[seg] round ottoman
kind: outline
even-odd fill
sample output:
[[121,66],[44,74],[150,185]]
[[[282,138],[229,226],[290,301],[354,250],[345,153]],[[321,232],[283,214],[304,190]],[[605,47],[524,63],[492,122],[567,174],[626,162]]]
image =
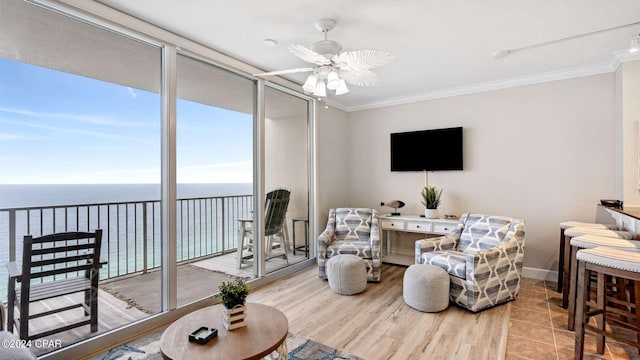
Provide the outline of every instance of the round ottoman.
[[327,262],[326,267],[327,276],[330,288],[336,293],[344,295],[352,295],[363,292],[366,288],[367,284],[367,275],[365,262],[359,257],[355,255],[342,254],[330,258]]
[[449,295],[450,281],[448,273],[443,269],[436,266],[424,264],[413,264],[405,272],[403,282],[403,296],[405,303],[417,310],[424,312],[437,312],[447,309],[449,302]]

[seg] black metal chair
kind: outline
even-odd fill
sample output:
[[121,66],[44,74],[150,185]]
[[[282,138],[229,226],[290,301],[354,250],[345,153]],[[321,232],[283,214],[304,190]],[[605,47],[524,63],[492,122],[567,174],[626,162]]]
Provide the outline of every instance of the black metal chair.
[[[9,278],[8,293],[8,314],[7,329],[11,333],[15,324],[18,329],[19,337],[24,340],[31,340],[47,336],[81,326],[90,325],[91,332],[98,331],[98,288],[102,229],[94,232],[69,232],[53,234],[35,238],[30,235],[24,236],[22,264],[20,269],[15,261],[8,263]],[[89,319],[85,319],[34,334],[29,334],[29,320],[73,309],[83,307],[85,317],[89,316]],[[32,314],[30,310],[30,303],[71,294],[84,292],[84,302]],[[15,308],[18,309],[19,318],[15,316]],[[39,280],[41,283],[33,283],[32,280]]]
[[[285,189],[277,189],[266,194],[265,213],[265,232],[267,259],[283,256],[288,263],[288,257],[287,250],[289,246],[288,233],[286,226],[286,215],[290,198],[290,191]],[[238,240],[237,268],[241,268],[242,260],[253,257],[253,231],[252,227],[253,219],[239,219]],[[278,245],[282,249],[282,253],[271,255],[273,247]],[[248,238],[246,249],[250,252],[246,255],[242,252],[245,250],[244,241],[244,237]],[[279,237],[281,242],[275,244],[272,240],[275,236]]]

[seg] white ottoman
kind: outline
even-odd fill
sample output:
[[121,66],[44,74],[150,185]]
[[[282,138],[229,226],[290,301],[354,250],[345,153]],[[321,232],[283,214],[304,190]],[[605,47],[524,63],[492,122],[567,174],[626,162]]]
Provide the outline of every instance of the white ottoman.
[[359,257],[355,255],[346,254],[342,254],[330,258],[327,262],[326,267],[327,276],[330,288],[336,293],[344,295],[352,295],[363,292],[366,288],[367,284],[367,275],[365,262]]
[[403,296],[405,303],[417,310],[424,312],[437,312],[447,309],[449,302],[449,295],[450,281],[448,273],[443,269],[436,266],[424,264],[413,264],[405,272],[403,282]]

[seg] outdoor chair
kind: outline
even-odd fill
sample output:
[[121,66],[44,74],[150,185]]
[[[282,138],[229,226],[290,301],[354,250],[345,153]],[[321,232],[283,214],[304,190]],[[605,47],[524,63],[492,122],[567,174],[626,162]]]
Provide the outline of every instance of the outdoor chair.
[[[265,213],[265,238],[266,260],[282,256],[289,265],[287,250],[289,246],[288,231],[286,223],[286,215],[290,198],[290,191],[285,189],[276,189],[266,194]],[[239,219],[237,261],[237,268],[240,269],[243,261],[252,258],[254,253],[253,219],[245,218],[247,219]],[[274,246],[279,248],[283,251],[280,253],[273,253]],[[273,237],[279,237],[279,242],[273,242]],[[248,240],[245,248],[245,238]]]
[[437,266],[447,271],[450,278],[450,286],[449,299],[462,307],[475,312],[515,299],[519,290],[524,255],[525,229],[525,221],[507,217],[476,214],[464,214],[460,219],[458,226],[454,231],[445,236],[420,240],[415,242],[415,260],[417,264],[427,264]]
[[[16,262],[8,262],[9,281],[8,288],[7,330],[12,333],[14,325],[18,328],[19,337],[24,340],[32,340],[72,329],[79,326],[90,325],[91,332],[98,331],[98,288],[102,229],[94,232],[72,232],[58,233],[35,238],[30,235],[24,236],[22,263],[20,268]],[[34,334],[29,334],[29,320],[58,313],[80,307],[84,309],[84,316],[82,320],[70,323],[64,322],[57,327]],[[29,308],[32,303],[75,293],[84,293],[83,301],[71,305],[54,308],[59,302],[48,302],[46,311],[32,313]]]
[[381,243],[379,233],[377,210],[369,208],[339,208],[330,210],[327,226],[318,238],[318,251],[317,260],[320,279],[327,279],[326,265],[329,258],[342,254],[349,254],[358,256],[364,260],[367,272],[367,282],[379,282],[381,277]]

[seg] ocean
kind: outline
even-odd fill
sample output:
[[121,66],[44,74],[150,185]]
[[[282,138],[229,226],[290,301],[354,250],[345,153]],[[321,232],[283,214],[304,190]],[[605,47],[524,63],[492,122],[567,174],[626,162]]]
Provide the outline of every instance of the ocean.
[[[138,272],[161,265],[161,251],[160,184],[52,184],[48,185],[0,185],[0,299],[6,299],[6,264],[10,258],[10,229],[13,224],[15,231],[16,258],[20,263],[22,251],[22,238],[26,235],[39,236],[62,231],[93,231],[98,228],[103,229],[103,243],[100,260],[108,262],[101,270],[101,278],[105,279]],[[250,216],[253,204],[252,184],[243,183],[239,184],[177,184],[177,261],[192,259],[235,248],[237,243],[237,219]]]
[[[105,203],[156,200],[160,200],[160,184],[59,184],[35,185],[30,184],[26,185],[0,185],[0,209],[23,207]],[[177,198],[188,198],[235,195],[252,195],[252,183],[213,183],[211,184],[177,184]]]

